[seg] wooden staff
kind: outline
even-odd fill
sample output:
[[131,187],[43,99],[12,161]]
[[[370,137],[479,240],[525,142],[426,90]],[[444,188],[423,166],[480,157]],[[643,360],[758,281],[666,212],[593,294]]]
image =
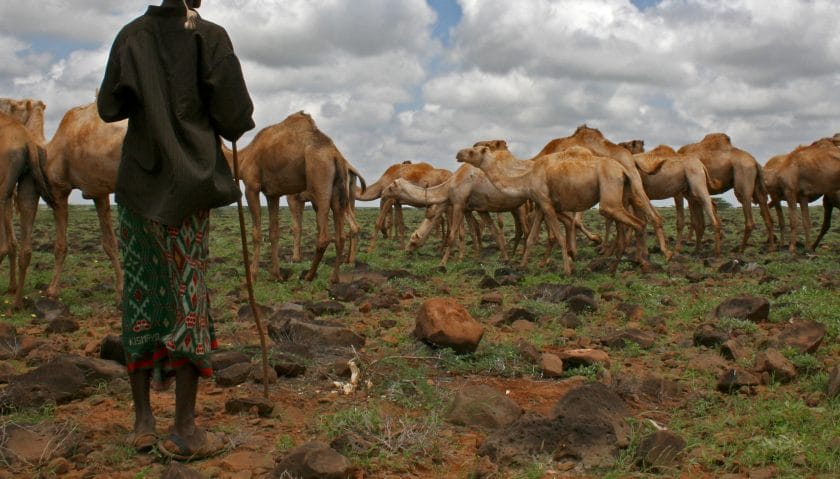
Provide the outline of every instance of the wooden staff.
[[[253,285],[251,277],[250,263],[244,217],[244,211],[241,194],[237,198],[238,215],[239,219],[246,284],[250,306],[255,320],[259,335],[262,356],[263,376],[263,393],[265,398],[269,400],[268,358],[267,343],[260,315],[260,311],[256,302]],[[233,170],[234,178],[238,187],[240,179],[237,146],[235,141],[232,141]]]

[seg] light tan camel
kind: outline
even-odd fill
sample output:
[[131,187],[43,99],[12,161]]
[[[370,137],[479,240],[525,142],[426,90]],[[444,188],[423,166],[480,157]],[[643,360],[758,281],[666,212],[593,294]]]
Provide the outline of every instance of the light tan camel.
[[[400,179],[396,180],[387,188],[400,193],[411,201],[426,201],[432,204],[448,203],[452,208],[448,230],[449,232],[440,264],[445,266],[447,262],[457,234],[467,212],[475,211],[481,214],[491,229],[491,233],[496,241],[503,259],[507,260],[508,256],[503,233],[489,216],[490,212],[511,212],[516,217],[516,242],[522,235],[521,221],[525,219],[519,216],[520,208],[526,200],[505,195],[499,191],[480,169],[465,163],[446,181],[436,186],[424,188]],[[412,236],[409,245],[409,251],[428,234],[428,223],[435,219],[426,219],[417,230]],[[474,245],[479,248],[479,243],[475,240]]]
[[[349,206],[345,211],[345,221],[348,226],[349,232],[344,241],[349,241],[348,254],[344,263],[355,264],[358,245],[358,237],[360,229],[355,213],[356,179],[360,182],[359,188],[362,193],[367,189],[364,179],[358,171],[348,162],[348,186],[350,195]],[[291,219],[291,227],[293,238],[292,262],[298,262],[302,261],[301,247],[302,225],[305,202],[312,202],[308,192],[301,193],[287,196],[287,202],[289,207]],[[275,245],[276,238],[271,245],[273,259],[276,252]],[[270,231],[279,231],[279,226],[269,225]]]
[[733,146],[729,137],[722,133],[707,134],[700,142],[682,146],[677,153],[696,155],[706,168],[714,184],[714,188],[710,189],[710,195],[720,194],[734,188],[736,197],[742,206],[745,222],[743,236],[739,251],[744,251],[751,233],[755,226],[752,214],[751,202],[757,202],[768,232],[767,247],[772,250],[774,243],[773,224],[767,204],[767,196],[761,167],[752,155]]
[[22,99],[0,98],[0,113],[4,113],[16,119],[20,122],[34,135],[36,140],[42,145],[46,143],[44,135],[44,111],[46,107],[42,101],[33,99]]
[[117,302],[121,299],[123,284],[123,272],[120,262],[112,221],[109,195],[115,191],[117,174],[123,141],[127,127],[127,121],[106,124],[99,117],[95,102],[86,105],[73,108],[66,112],[56,132],[47,147],[47,160],[44,169],[55,203],[53,210],[56,232],[54,247],[55,262],[53,278],[45,293],[50,297],[57,297],[60,291],[60,280],[67,253],[68,197],[73,189],[80,189],[84,198],[93,200],[96,207],[102,239],[102,246],[110,260],[115,274],[115,287]]
[[[650,221],[653,225],[660,248],[666,260],[670,260],[673,254],[667,246],[661,217],[652,205],[643,190],[641,178],[637,166],[628,150],[607,140],[599,130],[582,125],[570,136],[552,140],[533,158],[538,158],[544,155],[559,152],[572,147],[583,147],[588,149],[596,155],[612,158],[620,163],[628,172],[633,188],[637,193],[631,196],[633,208]],[[644,263],[647,256],[647,248],[643,234],[639,232],[637,237],[636,260]],[[653,168],[644,170],[649,174],[655,173],[656,164]],[[605,235],[604,242],[608,243],[609,229]],[[608,226],[610,218],[606,219]]]
[[[820,139],[807,146],[801,146],[787,155],[782,155],[772,158],[764,170],[769,170],[771,199],[778,205],[778,199],[784,199],[788,202],[790,232],[789,251],[795,252],[799,222],[796,212],[797,205],[801,206],[806,240],[806,245],[810,244],[810,218],[808,212],[808,202],[826,194],[831,195],[840,190],[840,150],[837,143],[840,143],[840,136],[836,136],[837,144],[830,138]],[[780,207],[777,206],[777,213],[781,214]],[[780,218],[780,224],[784,221]]]
[[[48,204],[52,205],[53,201],[41,171],[41,163],[45,161],[46,153],[37,138],[18,120],[5,114],[0,113],[0,189],[0,217],[4,223],[0,230],[0,263],[5,256],[9,256],[10,269],[9,292],[15,291],[14,309],[22,308],[25,279],[32,253],[32,231],[37,210],[39,197],[43,197]],[[13,213],[13,197],[16,192],[21,226],[21,242],[19,250],[12,223]],[[15,264],[17,259],[17,279]]]
[[[332,241],[328,229],[329,214],[331,210],[335,227],[336,261],[330,278],[332,282],[338,282],[343,248],[342,233],[345,216],[350,200],[348,163],[330,138],[319,130],[310,116],[302,111],[291,115],[281,122],[261,130],[250,144],[239,152],[241,179],[245,185],[245,192],[252,218],[254,250],[251,273],[252,279],[256,278],[262,236],[261,231],[261,209],[259,196],[262,192],[267,198],[271,225],[279,225],[279,196],[307,192],[316,212],[317,234],[316,249],[310,268],[305,277],[308,282],[316,276],[318,266],[328,246]],[[279,264],[276,251],[272,251],[272,262],[271,275],[279,277]],[[279,231],[273,231],[269,233],[274,238],[279,237]],[[272,238],[272,244],[277,246],[277,241]]]
[[[582,148],[569,149],[562,153],[544,155],[530,161],[522,161],[515,167],[505,166],[516,160],[508,150],[493,151],[484,145],[458,151],[457,161],[467,163],[482,169],[490,181],[504,194],[518,199],[534,201],[536,208],[521,264],[527,265],[529,252],[539,233],[539,228],[532,227],[544,220],[561,247],[565,273],[571,275],[572,267],[566,244],[566,238],[560,230],[560,221],[564,223],[567,234],[573,234],[572,219],[561,212],[586,210],[600,203],[599,213],[638,230],[642,230],[643,222],[624,208],[624,201],[634,194],[629,187],[630,174],[621,164],[609,158],[597,156]],[[622,253],[623,241],[619,241],[618,258]]]
[[[390,166],[374,183],[370,184],[365,192],[356,191],[356,199],[363,201],[372,201],[381,198],[380,211],[374,229],[368,249],[369,254],[375,249],[378,233],[386,229],[385,225],[388,214],[393,206],[394,212],[394,223],[401,241],[401,247],[404,247],[405,227],[402,214],[401,206],[395,197],[383,197],[384,190],[397,178],[401,178],[420,186],[426,187],[438,185],[451,176],[452,172],[448,170],[436,168],[432,165],[424,162],[418,163],[405,162]],[[423,207],[423,205],[414,204],[415,207]]]
[[[670,198],[680,195],[688,198],[691,215],[691,223],[696,236],[696,251],[700,251],[705,224],[704,213],[708,217],[715,232],[715,256],[720,256],[721,240],[721,227],[719,218],[709,193],[710,179],[707,171],[702,162],[695,156],[676,153],[673,149],[664,144],[649,152],[633,154],[633,159],[639,164],[650,164],[654,162],[662,162],[655,174],[648,174],[639,168],[645,191],[650,199],[654,200]],[[682,201],[678,201],[676,210],[677,230],[675,248],[675,252],[680,251],[684,219]]]

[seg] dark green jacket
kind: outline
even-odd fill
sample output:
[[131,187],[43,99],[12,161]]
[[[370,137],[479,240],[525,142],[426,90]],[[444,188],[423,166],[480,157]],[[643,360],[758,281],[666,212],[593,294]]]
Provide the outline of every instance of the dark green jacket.
[[97,101],[99,114],[106,123],[129,118],[128,130],[124,141],[116,188],[116,202],[145,217],[169,225],[178,225],[188,216],[197,211],[226,205],[236,201],[240,192],[222,153],[219,135],[232,141],[255,126],[252,119],[253,105],[245,85],[240,65],[226,31],[218,25],[199,19],[195,30],[185,30],[185,8],[150,7],[145,14],[124,27],[114,41]]

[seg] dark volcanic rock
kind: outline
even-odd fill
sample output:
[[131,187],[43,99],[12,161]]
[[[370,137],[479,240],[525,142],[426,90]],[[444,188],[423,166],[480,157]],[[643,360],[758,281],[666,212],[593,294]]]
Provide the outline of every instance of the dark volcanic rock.
[[678,457],[686,445],[686,441],[678,435],[670,431],[662,430],[653,433],[643,438],[640,442],[636,452],[636,457],[638,461],[643,467],[668,468],[676,466],[678,462]]
[[786,347],[790,347],[802,353],[811,353],[817,350],[825,337],[826,332],[826,328],[824,324],[814,321],[798,321],[791,324],[781,331],[776,340],[775,345],[782,350]]
[[755,322],[767,321],[770,305],[768,299],[750,296],[742,296],[728,299],[716,307],[714,311],[714,316],[719,319],[726,317],[738,319],[749,320]]
[[126,356],[122,341],[122,337],[118,335],[108,335],[101,341],[99,349],[99,357],[102,359],[114,361],[124,365],[126,364]]
[[251,356],[243,352],[234,350],[221,350],[211,353],[210,359],[211,366],[214,371],[222,370],[239,363],[250,363]]
[[349,460],[326,444],[315,441],[297,447],[280,460],[271,476],[278,479],[288,477],[292,477],[300,479],[349,479],[351,475],[351,464]]
[[730,336],[728,332],[718,329],[715,325],[706,323],[700,326],[700,328],[693,334],[693,342],[695,346],[704,346],[710,348],[714,348],[729,340]]
[[270,417],[274,407],[274,403],[269,400],[262,397],[243,397],[230,399],[225,404],[225,411],[229,414],[239,414],[249,412],[252,408],[256,408],[257,414],[261,417]]
[[274,341],[291,341],[310,346],[337,347],[350,347],[361,348],[365,342],[365,338],[359,335],[342,324],[337,322],[314,320],[303,320],[293,319],[283,322],[271,322],[268,326],[268,334]]
[[726,393],[733,393],[744,387],[759,386],[759,379],[751,373],[741,368],[736,367],[728,370],[719,376],[717,386],[718,391]]
[[345,307],[340,302],[334,301],[321,301],[307,306],[307,309],[312,312],[315,316],[332,315],[339,314],[345,311]]
[[227,387],[239,385],[247,381],[251,374],[252,366],[250,363],[240,363],[234,364],[224,369],[217,371],[214,376],[215,380],[218,385]]
[[79,325],[77,321],[69,317],[60,316],[50,321],[45,330],[48,334],[58,334],[75,332],[79,329]]
[[840,365],[836,365],[832,370],[829,375],[828,382],[827,394],[829,398],[840,396]]
[[773,348],[770,348],[757,354],[755,360],[755,370],[758,372],[766,372],[774,376],[776,380],[785,383],[790,381],[796,377],[797,373],[795,365],[787,359],[777,350]]
[[627,344],[632,343],[636,344],[640,347],[646,349],[652,347],[655,341],[655,337],[652,333],[645,332],[635,328],[629,328],[622,331],[619,331],[602,339],[602,343],[612,348],[617,349],[624,348]]
[[62,303],[56,300],[48,298],[39,298],[34,301],[33,305],[34,313],[37,319],[47,321],[48,322],[60,317],[66,317],[70,316],[69,308]]

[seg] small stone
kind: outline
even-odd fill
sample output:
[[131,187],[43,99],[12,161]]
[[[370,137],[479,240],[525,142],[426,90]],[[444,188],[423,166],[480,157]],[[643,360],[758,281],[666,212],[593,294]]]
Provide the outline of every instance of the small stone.
[[71,463],[67,459],[63,457],[56,457],[48,464],[47,469],[55,474],[59,475],[63,475],[68,473],[73,467]]
[[718,391],[726,393],[731,393],[736,392],[743,387],[759,386],[759,380],[756,376],[741,368],[736,367],[728,370],[719,376],[717,386]]
[[249,377],[253,366],[249,363],[238,363],[218,371],[215,375],[215,380],[218,385],[227,387],[234,386],[244,383]]
[[572,368],[580,366],[586,366],[594,364],[600,364],[605,367],[609,368],[610,364],[610,359],[608,354],[604,351],[593,349],[578,349],[576,350],[569,350],[563,351],[558,355],[567,367]]
[[835,365],[829,375],[828,381],[827,396],[833,398],[840,396],[840,365]]
[[481,299],[480,304],[485,305],[503,305],[503,298],[500,292],[495,291],[484,295]]
[[749,479],[772,479],[778,477],[778,471],[776,467],[772,465],[760,468],[751,469],[748,474]]
[[537,348],[529,342],[523,340],[518,343],[518,349],[521,356],[526,359],[531,363],[536,364],[539,362],[541,355]]
[[270,417],[274,408],[274,403],[269,400],[262,397],[246,397],[241,398],[236,398],[226,401],[225,406],[225,412],[232,415],[245,413],[250,411],[255,408],[257,413],[261,417]]
[[640,464],[645,467],[668,468],[676,466],[678,461],[678,457],[686,445],[686,441],[678,435],[670,431],[664,430],[659,430],[643,438],[640,443],[636,452],[636,457]]
[[[263,380],[264,372],[261,360],[260,362],[253,365],[251,371],[251,379],[257,383],[262,384]],[[277,382],[278,377],[277,373],[273,367],[270,364],[267,370],[267,380],[268,384],[273,384]]]
[[567,312],[557,320],[559,323],[566,328],[574,329],[581,325],[581,321],[575,313],[571,312]]
[[550,353],[543,353],[540,357],[539,366],[541,369],[544,376],[548,378],[558,378],[563,376],[563,361],[557,355]]
[[781,354],[777,349],[770,348],[757,354],[755,361],[755,367],[756,371],[769,373],[779,381],[783,383],[787,383],[796,377],[797,373],[795,365]]
[[197,471],[177,462],[173,461],[166,468],[161,475],[161,479],[204,479],[206,476]]

